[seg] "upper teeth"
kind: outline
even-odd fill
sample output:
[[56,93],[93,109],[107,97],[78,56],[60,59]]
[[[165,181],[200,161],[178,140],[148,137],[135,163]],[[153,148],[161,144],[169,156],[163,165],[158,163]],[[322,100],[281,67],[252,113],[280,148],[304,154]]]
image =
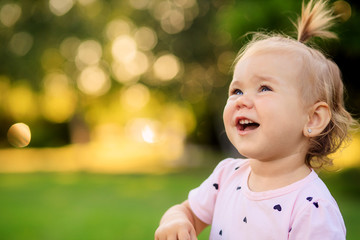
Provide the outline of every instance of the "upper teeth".
[[253,121],[245,119],[243,119],[239,120],[239,123],[242,124],[246,124],[255,123]]

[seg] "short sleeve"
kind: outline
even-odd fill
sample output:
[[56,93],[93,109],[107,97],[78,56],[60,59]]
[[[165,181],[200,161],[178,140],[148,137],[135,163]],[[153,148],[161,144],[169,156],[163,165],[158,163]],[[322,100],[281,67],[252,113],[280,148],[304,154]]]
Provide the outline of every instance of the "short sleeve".
[[290,226],[289,239],[294,240],[301,240],[319,239],[330,240],[341,240],[346,239],[346,231],[344,222],[337,204],[329,201],[319,199],[321,200],[317,200],[309,201],[306,207],[296,215],[292,226]]
[[226,170],[229,165],[231,165],[233,159],[225,159],[219,163],[212,173],[199,187],[194,189],[190,191],[188,198],[190,206],[195,215],[206,224],[211,224],[215,205],[218,193],[226,176]]

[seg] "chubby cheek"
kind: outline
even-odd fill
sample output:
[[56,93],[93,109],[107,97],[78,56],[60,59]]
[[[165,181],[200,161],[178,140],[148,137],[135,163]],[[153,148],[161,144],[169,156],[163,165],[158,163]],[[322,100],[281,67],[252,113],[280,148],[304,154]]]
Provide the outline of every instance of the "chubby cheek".
[[224,107],[223,116],[223,120],[225,127],[226,128],[230,126],[231,124],[232,119],[234,111],[232,106],[231,102],[227,102],[226,106]]
[[289,131],[293,133],[297,131],[302,129],[302,124],[304,121],[304,116],[301,114],[299,114],[299,108],[297,105],[293,104],[288,100],[284,106],[284,102],[280,103],[281,102],[264,102],[261,106],[261,111],[259,111],[260,116],[263,126],[266,124],[265,130],[275,135],[284,134],[286,140],[286,134],[289,134]]

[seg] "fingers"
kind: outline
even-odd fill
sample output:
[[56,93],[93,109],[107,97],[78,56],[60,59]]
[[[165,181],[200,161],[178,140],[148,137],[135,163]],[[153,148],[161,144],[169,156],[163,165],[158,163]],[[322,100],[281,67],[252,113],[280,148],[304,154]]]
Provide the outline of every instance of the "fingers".
[[191,229],[190,232],[186,230],[183,230],[178,233],[178,239],[176,240],[197,240],[197,238],[196,233],[194,229]]
[[162,234],[155,234],[155,240],[197,240],[197,236],[196,235],[195,230],[191,230],[189,233],[187,230],[182,230],[176,235],[172,235],[160,236],[158,236]]
[[178,239],[176,235],[166,235],[156,234],[155,236],[155,240],[178,240]]
[[190,222],[186,221],[174,221],[176,222],[165,223],[161,224],[155,232],[155,240],[197,240],[196,233],[195,229],[194,228]]
[[190,232],[190,240],[197,240],[197,236],[196,232],[194,228],[192,228]]
[[191,238],[190,234],[187,230],[183,230],[179,232],[178,235],[178,240],[191,240]]
[[166,240],[178,240],[178,238],[174,235],[167,237]]

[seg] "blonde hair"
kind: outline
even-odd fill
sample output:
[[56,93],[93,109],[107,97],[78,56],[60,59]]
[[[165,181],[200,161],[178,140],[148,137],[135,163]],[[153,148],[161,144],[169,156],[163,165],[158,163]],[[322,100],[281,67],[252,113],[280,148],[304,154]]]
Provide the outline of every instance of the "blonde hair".
[[295,25],[297,30],[297,39],[292,38],[284,34],[268,33],[255,33],[250,41],[240,50],[235,62],[236,63],[241,59],[258,52],[264,52],[277,50],[288,53],[293,54],[302,58],[303,66],[302,76],[303,80],[301,92],[304,102],[312,103],[321,102],[326,102],[330,108],[331,114],[330,122],[319,136],[310,138],[310,144],[309,149],[306,155],[305,162],[308,166],[315,168],[320,168],[328,165],[332,165],[332,160],[329,155],[335,152],[340,148],[342,144],[350,139],[350,129],[357,124],[350,114],[345,108],[343,99],[344,89],[340,71],[337,65],[323,53],[315,47],[307,44],[308,41],[314,37],[319,37],[323,39],[332,38],[337,38],[336,34],[329,30],[337,16],[332,15],[332,11],[328,9],[326,0],[319,0],[315,2],[310,0],[307,5],[302,4],[302,13]]

